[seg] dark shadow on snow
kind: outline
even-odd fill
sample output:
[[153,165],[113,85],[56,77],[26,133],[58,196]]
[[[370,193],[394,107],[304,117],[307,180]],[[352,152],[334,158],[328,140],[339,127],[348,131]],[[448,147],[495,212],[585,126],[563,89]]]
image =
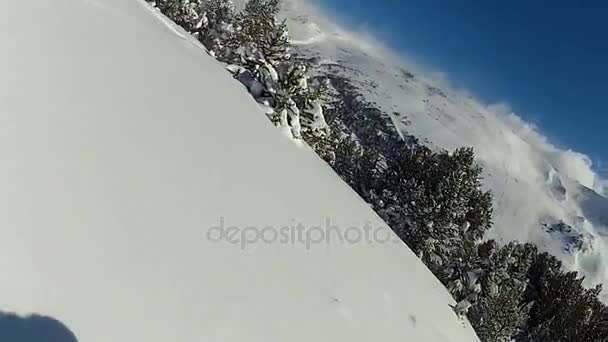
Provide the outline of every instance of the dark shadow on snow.
[[30,316],[22,317],[15,314],[3,312],[0,311],[0,341],[13,342],[76,342],[78,341],[74,334],[63,324],[57,320],[50,317],[35,314]]

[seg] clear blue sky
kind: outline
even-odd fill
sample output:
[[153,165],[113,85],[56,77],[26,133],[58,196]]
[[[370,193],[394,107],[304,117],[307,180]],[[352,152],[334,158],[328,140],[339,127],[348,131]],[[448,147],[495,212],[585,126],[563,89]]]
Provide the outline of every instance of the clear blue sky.
[[560,146],[574,149],[587,154],[596,160],[608,161],[608,1],[557,1],[437,0],[319,0],[326,7],[349,22],[368,27],[391,46],[429,67],[447,73],[450,81],[469,90],[486,103],[504,101],[510,104],[514,111],[527,120],[536,123],[544,134]]

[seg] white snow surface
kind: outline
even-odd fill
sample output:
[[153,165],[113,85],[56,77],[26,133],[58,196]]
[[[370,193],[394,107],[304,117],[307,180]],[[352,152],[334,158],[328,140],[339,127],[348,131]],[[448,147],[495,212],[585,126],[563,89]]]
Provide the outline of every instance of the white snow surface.
[[298,221],[307,227],[324,224],[327,217],[337,227],[362,226],[366,221],[388,235],[390,230],[320,159],[282,136],[238,82],[180,30],[149,9],[143,1],[108,0],[1,1],[0,39],[3,49],[0,66],[0,190],[0,311],[48,315],[63,322],[82,341],[145,342],[162,341],[478,341],[468,323],[459,321],[448,305],[456,304],[444,288],[402,243],[319,243],[307,250],[303,245],[255,242],[242,249],[237,245],[206,240],[208,229],[224,219],[226,226],[257,227],[288,225]]
[[[287,18],[292,40],[299,52],[309,57],[317,57],[323,66],[346,77],[359,87],[366,100],[372,102],[389,115],[400,133],[413,135],[431,147],[450,150],[464,146],[473,146],[484,171],[484,183],[486,188],[493,191],[495,199],[494,227],[488,236],[504,242],[514,241],[531,242],[561,258],[567,268],[582,272],[588,285],[600,283],[608,284],[608,247],[605,236],[608,236],[608,199],[599,194],[606,193],[608,180],[603,179],[594,172],[590,158],[578,152],[558,147],[541,134],[534,125],[524,121],[505,104],[485,105],[465,91],[454,89],[447,84],[444,74],[427,70],[388,49],[371,34],[362,29],[339,23],[334,14],[328,13],[312,0],[287,0],[283,15]],[[584,240],[583,246],[575,252],[566,247],[569,236],[547,233],[543,225],[561,222],[573,227],[575,234]]]

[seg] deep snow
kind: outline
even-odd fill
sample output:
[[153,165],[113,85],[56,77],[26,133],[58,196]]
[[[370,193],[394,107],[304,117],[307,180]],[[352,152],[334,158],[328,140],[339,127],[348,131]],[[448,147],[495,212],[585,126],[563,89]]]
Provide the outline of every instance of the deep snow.
[[143,1],[103,0],[1,1],[0,42],[4,51],[0,65],[0,261],[0,311],[21,313],[39,313],[60,320],[82,341],[353,341],[477,341],[471,327],[457,319],[448,305],[454,304],[448,292],[401,242],[341,244],[337,240],[311,245],[255,242],[244,246],[207,240],[208,229],[223,220],[225,225],[265,227],[301,223],[307,227],[324,224],[327,217],[339,228],[369,224],[383,234],[393,233],[319,158],[282,136],[238,83],[185,34],[148,9]]
[[[315,57],[323,70],[346,77],[358,87],[368,102],[374,103],[387,114],[402,135],[413,135],[432,148],[452,150],[462,146],[474,146],[480,164],[484,167],[484,185],[494,193],[495,201],[494,227],[487,236],[505,242],[514,241],[531,242],[559,257],[568,268],[582,272],[588,285],[600,283],[608,284],[608,246],[606,239],[608,228],[608,199],[600,195],[608,182],[594,172],[589,158],[582,154],[555,146],[532,125],[524,121],[504,104],[486,105],[474,98],[470,93],[450,87],[443,74],[429,71],[388,49],[375,37],[367,32],[341,24],[334,14],[327,13],[312,0],[287,0],[283,15],[287,18],[293,40],[299,53],[307,57]],[[546,228],[564,223],[570,231],[565,234]],[[608,295],[604,290],[605,301]]]

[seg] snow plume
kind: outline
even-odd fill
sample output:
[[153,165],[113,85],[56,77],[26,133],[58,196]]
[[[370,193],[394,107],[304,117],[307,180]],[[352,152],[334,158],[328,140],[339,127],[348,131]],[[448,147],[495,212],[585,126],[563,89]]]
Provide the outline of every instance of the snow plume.
[[[514,132],[530,146],[551,165],[559,172],[582,185],[599,193],[604,193],[608,180],[601,177],[601,175],[594,170],[594,164],[591,158],[585,154],[568,149],[563,149],[556,146],[547,139],[539,130],[535,125],[525,121],[511,110],[510,106],[505,103],[493,105],[487,108],[503,120]],[[518,158],[521,156],[518,152]]]
[[600,190],[597,186],[601,180],[599,179],[597,174],[592,170],[593,163],[589,157],[581,153],[569,150],[556,150],[550,154],[553,163],[559,171],[565,174],[572,179],[577,181],[581,184],[591,189]]
[[[597,192],[605,194],[608,190],[608,179],[602,177],[596,172],[591,158],[578,152],[558,147],[547,139],[534,124],[526,121],[512,111],[511,107],[505,102],[484,106],[468,89],[455,89],[450,83],[449,74],[442,71],[432,70],[419,61],[414,61],[410,56],[392,51],[365,23],[350,23],[323,8],[316,0],[286,0],[284,14],[299,24],[290,24],[290,31],[295,42],[305,46],[314,45],[312,49],[324,54],[331,49],[355,49],[366,57],[375,60],[379,67],[405,66],[420,79],[435,87],[449,91],[486,109],[488,117],[497,117],[509,127],[508,131],[501,127],[492,127],[490,131],[499,131],[506,136],[504,142],[498,142],[495,135],[487,132],[479,134],[469,140],[465,138],[457,139],[461,145],[472,145],[478,150],[488,147],[488,156],[510,157],[515,165],[527,160],[532,163],[537,163],[539,156],[562,174]],[[446,142],[446,144],[438,144],[450,149],[458,147],[457,143]],[[469,127],[464,126],[457,134],[468,132]],[[361,57],[352,53],[348,56],[354,60]],[[498,122],[492,122],[496,126],[503,126]],[[293,14],[298,14],[294,20]]]
[[608,180],[602,179],[604,180],[601,180],[599,185],[600,189],[599,193],[603,196],[606,197],[608,197]]
[[[404,60],[406,57],[389,49],[387,44],[380,39],[378,34],[370,27],[364,23],[357,23],[349,22],[344,18],[332,13],[328,15],[326,10],[318,0],[284,0],[283,7],[283,16],[294,23],[289,25],[293,45],[315,45],[315,48],[326,45],[332,48],[338,45],[349,46],[354,46],[366,55],[382,60],[391,61]],[[407,59],[408,64],[413,64],[412,60]],[[313,18],[315,21],[308,21],[307,18]]]
[[608,163],[604,162],[600,160],[598,163],[597,167],[599,178],[600,179],[596,182],[599,183],[597,185],[598,191],[602,196],[607,197],[608,197]]

